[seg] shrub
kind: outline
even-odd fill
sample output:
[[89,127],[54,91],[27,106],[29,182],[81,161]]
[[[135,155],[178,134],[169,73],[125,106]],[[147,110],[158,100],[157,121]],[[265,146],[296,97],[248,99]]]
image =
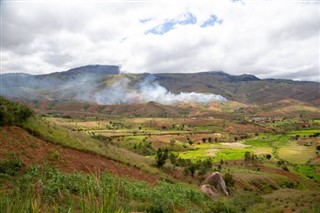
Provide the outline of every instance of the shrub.
[[0,173],[3,173],[9,175],[14,175],[21,170],[24,166],[23,162],[14,154],[12,154],[12,155],[9,159],[3,160],[0,161]]
[[170,153],[169,155],[169,159],[171,163],[171,164],[175,165],[177,161],[177,155],[173,154],[175,153]]
[[0,96],[0,125],[7,125],[18,124],[24,121],[28,118],[32,116],[33,114],[32,110],[27,107],[27,106],[14,102],[8,100]]
[[235,179],[234,181],[232,174],[228,173],[226,173],[223,178],[224,178],[224,180],[226,184],[227,188],[231,188],[234,187],[235,183]]
[[216,202],[212,205],[208,208],[210,208],[210,212],[215,213],[223,213],[227,212],[230,213],[234,213],[234,211],[229,208],[224,202],[218,201]]
[[247,212],[247,209],[257,203],[261,203],[263,200],[264,199],[260,196],[250,192],[244,192],[237,194],[237,196],[232,199],[230,203],[232,207],[238,210],[235,212]]
[[168,158],[168,149],[161,150],[163,149],[159,148],[157,152],[156,159],[157,165],[158,167],[162,167],[165,163],[165,162]]
[[288,167],[285,165],[281,167],[283,168],[282,169],[285,171],[289,171]]

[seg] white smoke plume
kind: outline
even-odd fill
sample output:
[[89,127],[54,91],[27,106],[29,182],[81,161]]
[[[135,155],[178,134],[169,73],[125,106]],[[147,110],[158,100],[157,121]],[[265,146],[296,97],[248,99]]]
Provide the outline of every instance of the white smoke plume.
[[207,104],[211,102],[218,101],[227,101],[227,99],[220,95],[213,94],[209,94],[193,92],[189,93],[183,92],[176,94],[169,91],[157,82],[154,76],[151,75],[147,77],[133,89],[129,88],[130,79],[125,78],[112,84],[109,88],[104,89],[97,92],[92,96],[91,100],[99,104],[107,105],[120,104],[127,104],[141,102],[148,102],[153,101],[161,104],[168,105],[176,104],[180,102],[190,102],[203,104]]

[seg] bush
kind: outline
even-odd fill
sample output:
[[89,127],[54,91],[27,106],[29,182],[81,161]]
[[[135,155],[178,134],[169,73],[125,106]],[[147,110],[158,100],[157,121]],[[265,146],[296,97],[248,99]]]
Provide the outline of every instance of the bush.
[[283,168],[282,169],[285,171],[289,171],[288,167],[285,165],[281,167]]
[[226,203],[219,201],[215,202],[212,206],[208,207],[210,208],[210,212],[215,213],[232,213],[236,212],[234,211],[227,206]]
[[0,96],[0,125],[7,125],[18,124],[24,121],[28,118],[32,116],[33,114],[32,110],[27,107],[27,106],[14,102],[8,100]]
[[266,157],[266,159],[270,160],[272,157],[272,155],[271,154],[267,154]]
[[158,167],[162,167],[165,163],[168,158],[168,149],[161,150],[163,149],[159,148],[157,152],[156,158],[157,162],[157,165]]
[[169,155],[169,159],[171,163],[171,164],[175,165],[177,161],[177,155],[173,154],[175,153],[170,153]]
[[1,160],[0,163],[0,173],[3,173],[9,175],[14,175],[21,170],[24,166],[24,165],[20,159],[14,154],[9,158],[11,159]]
[[226,173],[223,178],[224,178],[224,180],[226,184],[227,188],[231,188],[234,187],[235,183],[235,179],[234,181],[232,174],[228,173]]

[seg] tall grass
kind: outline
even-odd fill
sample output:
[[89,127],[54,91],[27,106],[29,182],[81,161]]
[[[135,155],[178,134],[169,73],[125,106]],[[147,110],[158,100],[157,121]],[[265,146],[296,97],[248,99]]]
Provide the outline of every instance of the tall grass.
[[116,177],[106,173],[100,178],[94,175],[88,175],[80,173],[67,174],[55,169],[35,166],[31,166],[24,174],[19,177],[12,179],[12,188],[0,191],[0,213],[15,212],[97,212],[107,212],[105,213],[140,211],[149,212],[172,212],[176,209],[182,209],[195,208],[200,210],[205,209],[207,204],[211,201],[201,193],[194,189],[182,184],[172,184],[164,182],[160,182],[152,187],[145,182],[129,180],[130,179]]

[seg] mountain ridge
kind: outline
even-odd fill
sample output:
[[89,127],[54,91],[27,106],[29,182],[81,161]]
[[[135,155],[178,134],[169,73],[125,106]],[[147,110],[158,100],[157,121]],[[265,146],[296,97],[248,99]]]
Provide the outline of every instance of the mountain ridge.
[[209,93],[221,95],[229,100],[253,104],[262,104],[275,102],[287,99],[291,99],[305,102],[314,105],[320,105],[320,95],[319,93],[320,83],[309,81],[299,81],[279,79],[261,79],[251,74],[231,75],[221,71],[210,71],[194,73],[158,73],[154,74],[144,73],[135,74],[131,73],[120,73],[120,66],[110,65],[85,65],[87,66],[78,67],[64,71],[41,75],[34,75],[19,73],[1,74],[0,79],[2,83],[0,95],[13,98],[20,98],[32,100],[40,100],[44,99],[51,100],[69,100],[76,99],[85,94],[89,96],[98,91],[102,91],[111,87],[115,82],[128,81],[128,89],[132,89],[137,88],[146,77],[152,75],[157,83],[170,92],[175,94],[196,92],[199,93]]

